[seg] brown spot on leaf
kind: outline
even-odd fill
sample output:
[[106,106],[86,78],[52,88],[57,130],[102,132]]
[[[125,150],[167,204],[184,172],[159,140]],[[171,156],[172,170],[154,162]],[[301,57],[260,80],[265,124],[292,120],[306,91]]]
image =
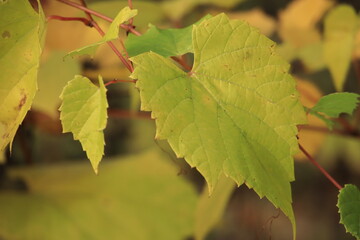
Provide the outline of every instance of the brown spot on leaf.
[[6,30],[1,34],[2,38],[7,39],[11,37],[11,35],[9,31]]
[[23,89],[21,92],[21,98],[18,105],[15,109],[19,111],[20,111],[23,106],[25,105],[27,99],[27,95],[23,92],[25,91]]

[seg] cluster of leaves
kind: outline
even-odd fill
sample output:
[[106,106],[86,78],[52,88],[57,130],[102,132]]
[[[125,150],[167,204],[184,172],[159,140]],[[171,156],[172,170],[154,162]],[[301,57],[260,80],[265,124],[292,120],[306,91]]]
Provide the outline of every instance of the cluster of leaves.
[[[135,68],[130,77],[136,81],[136,86],[140,92],[141,110],[151,111],[151,115],[156,121],[156,139],[167,139],[177,157],[183,158],[203,175],[213,196],[209,201],[204,193],[197,209],[196,238],[202,240],[221,215],[235,183],[239,186],[245,184],[261,197],[265,197],[288,216],[293,226],[294,239],[296,235],[296,225],[293,211],[290,182],[295,180],[293,157],[298,151],[297,125],[306,124],[306,112],[300,102],[294,79],[288,72],[290,66],[276,51],[274,42],[244,21],[229,19],[225,14],[206,16],[191,26],[181,29],[160,29],[152,25],[143,36],[129,35],[124,44]],[[40,3],[37,13],[26,0],[20,1],[11,0],[0,3],[0,35],[0,62],[5,70],[0,79],[0,141],[0,152],[12,142],[18,128],[32,104],[37,88],[37,74],[44,34],[44,16]],[[96,173],[104,151],[104,130],[107,123],[107,103],[106,87],[100,75],[96,84],[86,77],[78,75],[68,81],[61,94],[60,118],[64,132],[71,132],[75,140],[79,140]],[[305,57],[304,52],[315,43],[323,46],[324,62],[330,70],[337,90],[341,91],[343,86],[353,50],[350,46],[354,45],[358,19],[355,12],[350,6],[341,5],[332,9],[325,19],[324,39],[320,40],[317,32],[307,26],[299,26],[299,33],[312,32],[315,40],[301,40],[287,36],[289,25],[281,26],[280,37],[287,40],[280,50],[291,47],[292,53],[288,60]],[[324,97],[313,107],[306,110],[327,123],[330,129],[334,126],[333,119],[343,113],[352,114],[358,103],[358,93],[335,93]],[[93,54],[100,45],[118,38],[121,25],[137,15],[137,10],[126,7],[119,11],[103,37],[97,42],[72,51],[67,56]],[[354,236],[359,237],[358,220],[359,213],[349,216],[360,204],[351,205],[358,192],[355,186],[346,186],[339,194],[339,205],[341,221]],[[174,57],[192,52],[194,60],[191,70],[185,71],[169,57]],[[185,12],[197,4],[211,3],[213,1],[200,1],[196,4],[189,1],[184,5]],[[224,1],[224,7],[233,6],[237,1]],[[218,212],[208,211],[214,205],[218,205]],[[177,6],[180,2],[175,0],[166,4]],[[328,9],[331,5],[325,4],[323,9]],[[16,60],[16,68],[11,67]],[[174,19],[182,17],[177,14]],[[126,173],[126,165],[122,171]]]

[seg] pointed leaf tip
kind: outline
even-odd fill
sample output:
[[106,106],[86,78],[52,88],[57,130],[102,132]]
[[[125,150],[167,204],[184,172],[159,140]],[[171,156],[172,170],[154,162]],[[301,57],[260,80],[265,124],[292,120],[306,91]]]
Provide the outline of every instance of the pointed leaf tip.
[[103,156],[105,143],[103,131],[105,129],[107,121],[107,109],[108,105],[106,95],[106,90],[101,76],[99,76],[99,87],[93,84],[88,78],[78,75],[68,83],[61,94],[62,104],[60,108],[60,119],[62,123],[64,133],[69,132],[73,134],[75,140],[79,140],[90,161],[95,172],[97,174],[98,170],[98,166]]

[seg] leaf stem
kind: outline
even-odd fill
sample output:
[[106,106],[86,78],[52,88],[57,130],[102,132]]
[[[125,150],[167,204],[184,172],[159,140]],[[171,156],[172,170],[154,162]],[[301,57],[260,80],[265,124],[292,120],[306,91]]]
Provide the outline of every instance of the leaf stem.
[[[87,15],[87,16],[89,20],[94,21],[94,20],[91,14],[87,12],[84,13]],[[87,7],[85,0],[80,0],[81,4],[85,7]]]
[[[124,58],[120,52],[111,41],[107,42],[107,43],[114,52],[119,58],[126,68],[131,72],[133,72],[133,68],[131,64]],[[99,32],[101,36],[104,36],[105,34],[103,30],[100,27],[95,21],[92,21],[93,27]]]
[[317,167],[330,182],[336,187],[340,190],[343,188],[326,170],[320,166],[312,156],[305,150],[301,144],[299,144],[299,148],[315,167]]
[[[74,2],[66,0],[56,0],[58,1],[73,7],[83,11],[87,14],[91,14],[111,23],[112,23],[113,19],[104,15],[100,13],[90,9],[84,6]],[[121,24],[120,27],[138,36],[142,35],[141,34],[140,32],[136,31],[133,27],[126,24]]]
[[135,80],[123,80],[119,79],[118,81],[118,79],[114,79],[114,80],[108,82],[104,85],[106,86],[116,83],[124,82],[129,83],[134,83],[137,81]]
[[88,20],[88,19],[80,17],[66,17],[55,15],[51,15],[47,17],[48,22],[50,20],[68,21],[79,21],[83,23],[87,26],[92,27],[91,21]]

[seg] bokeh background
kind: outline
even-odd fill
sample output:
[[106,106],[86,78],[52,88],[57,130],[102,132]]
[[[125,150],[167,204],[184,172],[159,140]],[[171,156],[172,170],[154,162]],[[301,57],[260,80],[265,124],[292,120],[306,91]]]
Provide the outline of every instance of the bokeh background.
[[[227,182],[216,192],[217,203],[201,209],[208,201],[206,185],[200,174],[189,167],[183,159],[177,159],[165,141],[154,140],[155,125],[149,113],[139,112],[139,99],[138,92],[131,83],[112,84],[108,87],[109,117],[105,132],[106,142],[105,156],[100,165],[99,176],[95,176],[79,143],[73,140],[71,134],[62,134],[58,108],[60,104],[59,96],[63,87],[76,74],[82,74],[95,81],[100,73],[107,82],[116,79],[128,79],[129,73],[108,46],[101,46],[93,58],[87,57],[72,59],[63,57],[68,51],[98,41],[100,37],[96,31],[78,22],[50,21],[47,25],[47,34],[39,74],[39,90],[32,108],[18,131],[10,154],[9,149],[0,159],[0,240],[27,239],[124,239],[128,240],[147,239],[195,239],[195,231],[202,231],[201,219],[217,219],[205,239],[211,240],[266,239],[283,240],[292,238],[291,224],[285,216],[265,199],[261,199],[244,185],[237,189]],[[176,28],[188,26],[207,14],[227,13],[231,18],[244,20],[277,43],[279,53],[291,63],[291,72],[296,80],[302,103],[311,108],[322,96],[336,91],[329,71],[323,57],[323,41],[324,19],[329,10],[341,3],[350,4],[359,13],[360,2],[356,0],[337,1],[323,0],[192,0],[146,1],[133,0],[133,6],[140,11],[134,21],[137,30],[144,33],[150,23],[163,28]],[[292,183],[293,193],[293,203],[297,224],[297,240],[318,240],[353,239],[339,223],[339,214],[336,206],[338,190],[302,155],[298,154],[295,159],[296,182]],[[360,186],[360,142],[359,127],[360,113],[357,109],[353,116],[342,116],[333,133],[329,132],[323,122],[309,115],[309,127],[300,127],[299,141],[340,184],[353,183]],[[352,57],[343,90],[360,93],[360,30],[356,34]],[[120,9],[128,4],[126,0],[100,1],[87,1],[88,7],[111,17],[115,16]],[[46,15],[83,16],[80,11],[54,0],[41,0]],[[106,29],[110,24],[96,18],[101,27]],[[123,31],[119,37],[125,39],[127,34]],[[186,57],[190,64],[192,56],[188,54]]]

